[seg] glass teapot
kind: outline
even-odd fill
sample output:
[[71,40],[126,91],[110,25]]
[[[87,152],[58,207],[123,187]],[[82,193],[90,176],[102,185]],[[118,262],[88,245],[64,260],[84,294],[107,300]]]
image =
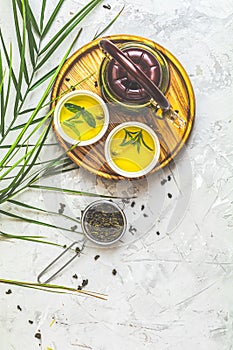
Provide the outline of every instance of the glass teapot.
[[110,41],[106,39],[102,39],[99,43],[106,56],[102,62],[100,69],[100,83],[103,97],[106,101],[115,103],[129,110],[136,112],[146,107],[153,107],[156,118],[168,118],[177,128],[184,128],[186,123],[171,106],[165,94],[170,84],[169,69],[165,59],[161,53],[151,47],[142,43],[130,43],[122,44],[118,47]]

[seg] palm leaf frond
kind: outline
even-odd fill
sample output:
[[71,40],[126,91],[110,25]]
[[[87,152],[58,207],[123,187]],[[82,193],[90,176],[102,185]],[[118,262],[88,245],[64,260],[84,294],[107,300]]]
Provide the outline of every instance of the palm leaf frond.
[[[11,68],[12,72],[12,78],[16,92],[18,89],[18,84],[14,70],[11,65],[11,62],[10,57],[6,48],[6,46],[1,29],[0,27],[0,38],[2,45],[3,51],[8,65],[9,71]],[[20,91],[20,100],[22,100],[22,95]]]
[[[41,226],[44,226],[50,228],[57,229],[69,232],[75,232],[71,229],[70,229],[63,227],[58,226],[45,222],[37,220],[36,220],[26,217],[2,210],[0,208],[0,214],[16,219],[27,222],[33,224]],[[75,231],[76,233],[78,232],[76,231]]]
[[[40,55],[44,54],[57,40],[60,40],[60,38],[68,29],[72,27],[72,31],[77,25],[78,23],[96,7],[99,3],[103,1],[104,0],[92,0],[85,6],[67,22],[52,38],[40,52]],[[47,31],[46,26],[43,33],[42,34],[42,38],[46,35]],[[76,24],[74,27],[74,23],[76,23]],[[83,14],[83,13],[85,13],[84,17]]]
[[94,40],[102,36],[116,21],[119,17],[123,11],[125,7],[125,4],[122,8],[109,24],[102,30],[101,31],[97,31],[93,39]]
[[[50,17],[42,33],[41,34],[42,39],[44,38],[49,31],[51,27],[54,22],[55,19],[63,4],[65,0],[59,0],[59,1]],[[42,12],[40,24],[42,28],[42,26],[44,15],[45,5],[45,1],[43,1],[42,5],[42,9],[41,14]]]
[[61,61],[57,69],[53,75],[45,91],[38,104],[36,108],[22,130],[21,131],[16,138],[11,147],[6,154],[0,163],[0,168],[2,167],[10,155],[11,155],[15,148],[19,143],[24,136],[26,131],[37,115],[41,108],[41,107],[48,96],[55,80],[60,70],[67,58],[73,46],[76,41],[77,37],[75,37],[74,41],[73,41],[62,60]]
[[38,243],[50,245],[61,247],[63,247],[63,246],[57,243],[45,240],[43,239],[46,237],[42,236],[22,235],[19,235],[11,234],[0,231],[0,241],[1,239],[1,238],[5,240],[10,240],[12,239],[17,240],[21,240],[36,243]]
[[95,292],[83,290],[81,290],[69,287],[58,285],[50,284],[36,283],[20,281],[13,280],[9,280],[0,278],[0,282],[1,284],[5,284],[23,287],[46,291],[49,292],[57,292],[55,293],[63,292],[68,294],[69,293],[77,293],[81,294],[98,298],[98,299],[107,300],[107,295]]
[[14,200],[9,200],[8,202],[13,204],[17,206],[18,206],[31,210],[38,212],[41,212],[45,214],[49,214],[57,216],[61,216],[67,219],[77,223],[80,223],[80,220],[73,218],[62,213],[51,211],[46,210],[41,208],[30,205],[26,203]]
[[[35,32],[39,37],[40,35],[40,31],[36,20],[32,10],[28,2],[28,0],[24,0],[27,1],[26,6],[29,13],[30,18],[32,25],[33,28]],[[16,0],[18,5],[18,7],[21,13],[21,17],[23,15],[22,2],[22,0]]]

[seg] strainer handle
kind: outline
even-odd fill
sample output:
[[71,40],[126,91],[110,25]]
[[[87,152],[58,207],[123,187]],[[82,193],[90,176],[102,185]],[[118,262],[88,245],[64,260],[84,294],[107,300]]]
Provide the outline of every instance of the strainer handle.
[[156,101],[159,105],[163,111],[168,111],[171,107],[169,102],[162,92],[159,89],[136,64],[115,45],[110,41],[106,39],[102,39],[99,43],[99,45],[119,63],[127,72],[133,76],[138,83],[142,86],[152,99]]
[[[38,283],[47,283],[51,281],[54,277],[73,261],[75,258],[79,256],[84,247],[85,241],[86,243],[86,238],[80,241],[74,242],[60,254],[50,263],[47,266],[38,276],[37,279]],[[75,255],[74,255],[60,268],[48,278],[44,281],[42,282],[41,279],[46,273],[49,269],[53,267],[67,252],[71,250],[76,244],[77,246],[77,248],[75,250]],[[80,246],[80,242],[81,244],[81,248],[79,248]]]

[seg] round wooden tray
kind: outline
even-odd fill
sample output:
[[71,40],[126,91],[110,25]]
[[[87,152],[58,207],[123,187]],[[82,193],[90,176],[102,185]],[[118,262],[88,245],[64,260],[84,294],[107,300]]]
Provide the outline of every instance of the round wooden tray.
[[[75,148],[67,154],[76,164],[85,168],[89,171],[103,177],[111,179],[121,179],[123,177],[113,172],[106,162],[104,155],[104,144],[107,136],[117,123],[135,120],[140,121],[149,125],[153,128],[159,137],[161,148],[161,152],[158,164],[151,172],[157,171],[167,165],[178,153],[181,150],[188,138],[192,129],[195,113],[195,98],[191,83],[187,74],[182,66],[176,58],[167,50],[151,40],[135,36],[125,35],[115,35],[106,38],[116,43],[124,43],[129,42],[142,43],[152,46],[163,54],[167,62],[170,73],[170,84],[166,96],[174,110],[178,110],[180,115],[186,122],[185,128],[179,129],[170,121],[166,119],[161,120],[156,118],[150,113],[143,116],[137,113],[134,115],[122,109],[110,113],[110,125],[104,137],[98,142],[90,146]],[[105,56],[98,44],[101,39],[97,39],[81,48],[68,59],[60,71],[52,91],[52,100],[78,83],[82,82],[75,88],[93,91],[102,97],[99,82],[99,71],[101,63]],[[58,140],[66,151],[71,146],[63,140],[55,130]]]

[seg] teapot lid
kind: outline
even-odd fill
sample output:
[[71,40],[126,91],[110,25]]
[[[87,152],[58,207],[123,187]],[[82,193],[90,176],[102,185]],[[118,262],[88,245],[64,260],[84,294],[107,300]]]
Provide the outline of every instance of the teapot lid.
[[109,62],[107,74],[109,86],[119,99],[123,102],[135,104],[135,103],[145,103],[152,98],[159,104],[162,109],[167,110],[171,107],[167,99],[159,89],[162,79],[162,72],[160,64],[155,56],[150,52],[143,48],[135,47],[128,47],[121,50],[109,40],[102,39],[99,44],[106,52],[110,54],[113,59]]
[[[132,75],[127,71],[114,59],[109,62],[107,74],[109,84],[112,90],[121,101],[130,103],[146,103],[150,98],[144,87],[139,84],[133,75]],[[148,51],[142,48],[131,48],[126,48],[121,50],[147,75],[150,80],[151,80],[159,87],[162,79],[161,68],[160,64],[156,58]]]

